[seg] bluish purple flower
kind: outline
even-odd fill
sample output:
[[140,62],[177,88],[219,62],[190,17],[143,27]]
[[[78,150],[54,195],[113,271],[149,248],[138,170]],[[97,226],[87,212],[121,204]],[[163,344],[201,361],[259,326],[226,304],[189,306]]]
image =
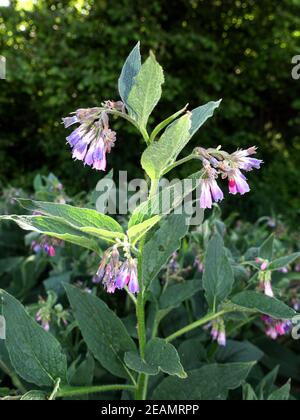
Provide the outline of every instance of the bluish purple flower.
[[237,169],[233,171],[229,177],[229,190],[230,194],[234,195],[239,194],[244,195],[244,194],[249,192],[250,188],[246,178],[241,172],[241,171]]

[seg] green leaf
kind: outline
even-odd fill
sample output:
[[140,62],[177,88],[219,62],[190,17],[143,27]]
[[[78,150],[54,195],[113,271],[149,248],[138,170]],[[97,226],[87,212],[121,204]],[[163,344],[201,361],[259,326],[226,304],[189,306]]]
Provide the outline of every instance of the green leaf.
[[161,382],[155,390],[152,396],[152,400],[194,400],[199,401],[206,400],[210,401],[221,400],[225,400],[229,391],[238,388],[246,379],[253,366],[250,362],[245,364],[237,363],[238,364],[216,365],[218,364],[207,365],[199,369],[188,372],[188,378],[183,380],[173,377],[168,377]]
[[143,263],[142,267],[143,277],[143,282],[144,286],[149,286],[149,285],[159,273],[162,268],[167,262],[171,255],[180,247],[182,238],[187,234],[189,227],[187,216],[184,214],[181,215],[171,214],[161,221],[157,230],[146,243],[143,249]]
[[215,307],[220,303],[226,299],[231,292],[234,282],[234,273],[225,251],[223,239],[220,235],[216,234],[209,242],[205,260],[205,271],[203,277],[203,287],[206,293],[206,298],[211,308]]
[[291,387],[291,383],[289,380],[284,386],[279,389],[275,391],[269,396],[268,401],[287,401],[290,399]]
[[150,138],[150,142],[154,141],[155,139],[161,131],[165,128],[175,120],[182,114],[187,110],[188,105],[186,105],[186,106],[166,119],[156,126],[156,127],[153,131]]
[[129,106],[133,111],[136,117],[136,121],[141,128],[146,128],[149,117],[160,99],[162,91],[161,86],[164,81],[163,69],[158,63],[153,53],[150,53],[150,56],[142,66],[138,74],[135,79],[135,82],[129,94],[128,101],[127,100]]
[[164,189],[148,200],[142,203],[136,208],[131,217],[129,223],[129,228],[146,220],[156,215],[165,215],[170,213],[182,203],[184,199],[188,196],[200,185],[203,175],[203,171],[200,171],[193,174],[186,179],[170,186]]
[[245,384],[243,387],[243,401],[258,401],[258,398],[254,390],[250,384]]
[[45,392],[37,390],[32,390],[28,392],[21,397],[21,400],[47,400],[47,395]]
[[161,296],[159,302],[160,309],[174,308],[179,307],[181,303],[190,298],[196,293],[202,289],[202,284],[201,280],[197,279],[196,280],[192,280],[182,283],[176,284],[169,286],[166,290]]
[[48,236],[54,237],[83,247],[99,253],[99,247],[94,237],[91,236],[83,232],[64,222],[64,220],[60,218],[55,217],[37,216],[24,216],[12,215],[10,216],[0,216],[0,220],[6,220],[13,221],[18,224],[21,228],[25,230],[38,232]]
[[70,205],[47,202],[41,202],[24,199],[19,199],[18,201],[26,210],[38,212],[46,216],[53,216],[64,220],[64,222],[69,224],[83,232],[93,235],[99,238],[107,239],[124,238],[124,233],[122,228],[119,223],[109,216],[102,214],[95,210],[83,208],[78,208]]
[[65,355],[62,352],[61,346],[58,342],[51,334],[44,331],[27,313],[22,305],[13,297],[0,289],[0,295],[3,299],[3,315],[6,320],[6,345],[11,362],[18,375],[30,383],[33,383],[39,386],[52,387],[58,378],[65,382],[67,364]]
[[257,313],[255,312],[268,315],[275,319],[289,320],[298,314],[284,303],[274,298],[269,297],[263,294],[250,291],[246,291],[239,294],[235,296],[230,301],[235,305],[250,312]]
[[300,252],[298,252],[291,255],[279,258],[272,261],[268,268],[268,270],[272,270],[273,271],[278,270],[291,264],[299,258],[300,258]]
[[149,375],[157,375],[161,371],[170,375],[175,375],[181,378],[186,378],[187,376],[180,361],[177,351],[173,345],[160,338],[155,338],[147,343],[145,351],[145,360],[142,360],[137,353],[129,352],[125,354],[125,361],[128,367],[133,370],[140,373],[145,373]]
[[170,165],[174,163],[178,155],[188,142],[190,138],[190,133],[191,121],[190,114],[186,114],[170,125],[163,134],[159,141],[152,142],[142,155],[141,163],[143,168],[152,180],[159,180],[161,177],[165,169]]
[[114,312],[110,310],[104,302],[95,296],[84,292],[78,288],[68,285],[64,285],[75,316],[84,339],[89,349],[95,357],[102,365],[106,369],[114,375],[119,377],[128,378],[128,371],[123,361],[125,352],[135,351],[136,347],[133,341],[128,334],[121,320],[116,316]]
[[141,223],[131,227],[128,231],[127,233],[129,238],[130,243],[134,245],[152,228],[161,220],[161,216],[157,215]]
[[119,92],[122,100],[128,109],[130,115],[132,116],[132,111],[128,103],[128,98],[133,86],[135,82],[135,78],[140,71],[141,65],[140,42],[138,42],[129,55],[124,64],[118,83]]
[[240,342],[232,340],[228,340],[226,346],[227,347],[218,348],[216,355],[216,359],[218,363],[233,363],[242,362],[240,363],[249,362],[255,362],[260,360],[263,358],[264,354],[260,349],[248,341]]
[[265,260],[267,260],[271,261],[273,257],[274,245],[274,234],[273,234],[269,236],[259,249],[259,257]]
[[95,361],[92,355],[88,352],[86,359],[82,361],[82,362],[78,364],[78,360],[75,360],[68,370],[68,383],[73,386],[88,386],[92,385],[94,376],[95,366]]
[[215,109],[217,109],[220,105],[222,101],[223,100],[220,100],[215,102],[213,101],[208,103],[193,110],[192,113],[191,119],[190,136],[192,137],[201,127],[209,118],[213,116]]

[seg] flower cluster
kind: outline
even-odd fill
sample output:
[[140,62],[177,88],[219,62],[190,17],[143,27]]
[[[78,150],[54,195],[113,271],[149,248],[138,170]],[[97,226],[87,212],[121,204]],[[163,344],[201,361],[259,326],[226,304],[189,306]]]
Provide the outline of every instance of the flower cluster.
[[214,341],[218,341],[217,342],[220,346],[225,347],[227,342],[226,337],[226,333],[225,324],[223,320],[221,319],[216,319],[218,320],[212,322],[211,331],[211,335]]
[[201,185],[200,207],[204,209],[212,207],[213,202],[218,202],[224,200],[224,194],[217,182],[219,176],[223,179],[227,179],[228,181],[229,193],[234,195],[239,194],[243,195],[249,192],[250,188],[246,177],[242,171],[248,172],[254,169],[259,169],[263,161],[252,157],[250,157],[256,153],[256,148],[252,147],[246,150],[239,150],[232,154],[222,151],[219,149],[208,149],[198,148],[194,151],[202,161],[205,172]]
[[32,241],[31,246],[32,250],[37,254],[38,254],[44,251],[45,253],[51,257],[55,257],[56,253],[56,247],[62,247],[64,246],[64,242],[60,240],[57,239],[44,236],[40,239],[42,240],[36,240]]
[[196,267],[196,268],[199,273],[204,273],[205,269],[204,263],[202,259],[201,260],[200,256],[196,256],[194,260],[194,267]]
[[50,331],[51,320],[56,319],[57,325],[60,326],[62,324],[67,327],[69,314],[66,310],[64,310],[61,304],[56,304],[57,300],[57,296],[53,293],[49,292],[48,295],[47,301],[40,296],[38,305],[39,304],[40,308],[37,312],[35,316],[36,321],[42,326],[45,331]]
[[93,279],[93,283],[102,283],[108,293],[114,293],[116,289],[123,289],[127,286],[130,293],[135,294],[139,292],[138,276],[137,269],[137,263],[136,259],[132,258],[128,252],[126,252],[126,261],[121,262],[117,245],[116,245],[106,251],[103,257],[96,275]]
[[265,332],[267,336],[274,340],[275,340],[279,337],[285,336],[285,335],[289,334],[291,330],[293,325],[291,321],[288,321],[276,320],[266,315],[262,317],[262,320],[265,325]]
[[272,275],[270,270],[268,270],[269,265],[269,261],[268,260],[264,260],[260,258],[257,258],[256,261],[260,266],[260,270],[258,274],[259,284],[260,289],[263,290],[266,295],[270,297],[274,297],[274,293],[272,287]]
[[106,170],[106,154],[111,152],[116,140],[116,133],[109,128],[109,121],[108,112],[113,110],[124,113],[126,112],[124,104],[121,102],[105,101],[102,108],[97,108],[79,109],[69,117],[63,118],[63,124],[67,128],[75,124],[80,124],[67,138],[67,142],[71,145],[73,158],[85,162],[83,163],[97,170],[104,171]]

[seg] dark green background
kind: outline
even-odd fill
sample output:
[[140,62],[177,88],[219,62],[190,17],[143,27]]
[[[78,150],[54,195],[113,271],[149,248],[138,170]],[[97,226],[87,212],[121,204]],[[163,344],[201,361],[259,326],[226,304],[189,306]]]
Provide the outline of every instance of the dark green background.
[[[272,210],[286,215],[288,221],[296,221],[299,216],[299,195],[300,133],[299,129],[300,81],[291,79],[292,57],[300,53],[300,0],[236,0],[179,0],[157,1],[136,0],[44,1],[40,0],[33,10],[18,9],[14,0],[9,8],[0,8],[0,53],[7,58],[7,81],[0,80],[0,172],[2,184],[29,187],[35,174],[53,171],[74,192],[95,187],[99,174],[72,161],[64,139],[66,134],[60,123],[61,117],[78,108],[98,105],[103,99],[117,99],[117,80],[124,60],[137,40],[141,40],[144,58],[150,49],[154,50],[166,73],[163,97],[155,113],[155,118],[164,118],[189,102],[191,108],[212,100],[223,98],[222,106],[215,116],[197,135],[191,143],[191,149],[197,145],[214,146],[221,144],[231,152],[238,147],[259,146],[259,155],[265,162],[263,169],[250,175],[253,191],[246,197],[227,200],[227,209],[240,210],[245,217],[253,219]],[[113,124],[118,133],[117,146],[109,158],[109,167],[129,170],[130,176],[138,177],[137,167],[142,146],[137,135],[121,121]],[[192,170],[189,164],[179,174],[183,176]],[[84,6],[75,8],[80,2]]]

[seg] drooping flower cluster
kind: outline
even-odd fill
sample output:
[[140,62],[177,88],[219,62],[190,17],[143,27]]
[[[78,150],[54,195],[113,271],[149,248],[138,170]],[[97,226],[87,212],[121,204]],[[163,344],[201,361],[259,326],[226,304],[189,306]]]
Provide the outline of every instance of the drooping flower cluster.
[[47,300],[40,297],[38,303],[40,307],[35,316],[36,321],[42,326],[45,331],[50,331],[51,322],[55,320],[58,326],[63,325],[67,327],[69,314],[68,311],[64,310],[61,304],[57,304],[57,296],[53,293],[49,291]]
[[97,170],[104,171],[106,170],[106,154],[111,152],[116,140],[116,133],[109,128],[109,121],[108,112],[114,110],[125,113],[125,105],[121,102],[105,101],[102,108],[97,108],[79,109],[71,116],[63,118],[63,124],[67,128],[75,124],[80,124],[67,138],[67,142],[71,145],[73,158],[85,162],[83,163]]
[[269,261],[268,260],[264,260],[260,258],[257,258],[256,261],[260,266],[260,270],[258,274],[259,284],[260,289],[264,291],[265,295],[269,296],[270,297],[274,297],[274,294],[272,286],[272,274],[270,270],[268,270],[269,265]]
[[292,322],[290,321],[276,320],[266,315],[262,317],[262,320],[265,325],[265,334],[273,340],[275,340],[290,333],[293,326]]
[[108,293],[114,293],[116,289],[123,289],[127,286],[130,293],[135,294],[139,292],[139,288],[137,268],[137,263],[136,259],[132,258],[128,251],[126,253],[126,259],[123,263],[120,259],[120,254],[116,245],[106,251],[103,257],[96,275],[93,279],[93,283],[102,283]]
[[218,319],[212,322],[211,330],[211,333],[212,339],[218,343],[219,345],[220,346],[225,347],[227,342],[226,335],[225,323],[224,322],[222,319]]
[[200,273],[204,273],[205,269],[204,263],[202,259],[201,260],[200,256],[196,256],[194,262],[194,267],[196,267],[198,272]]
[[207,149],[199,148],[195,149],[195,152],[202,161],[205,172],[201,185],[200,207],[204,209],[212,207],[213,202],[218,202],[224,200],[224,194],[217,182],[219,176],[223,179],[227,179],[228,181],[229,193],[234,195],[239,194],[243,195],[249,192],[250,188],[246,177],[242,171],[248,172],[254,169],[259,169],[263,161],[252,157],[251,156],[256,153],[256,148],[252,147],[246,150],[239,150],[231,154],[224,152],[219,149]]
[[44,251],[47,255],[51,257],[55,257],[56,253],[56,247],[63,247],[65,242],[57,239],[44,236],[39,240],[35,240],[31,242],[31,247],[33,251],[37,254],[38,254]]

